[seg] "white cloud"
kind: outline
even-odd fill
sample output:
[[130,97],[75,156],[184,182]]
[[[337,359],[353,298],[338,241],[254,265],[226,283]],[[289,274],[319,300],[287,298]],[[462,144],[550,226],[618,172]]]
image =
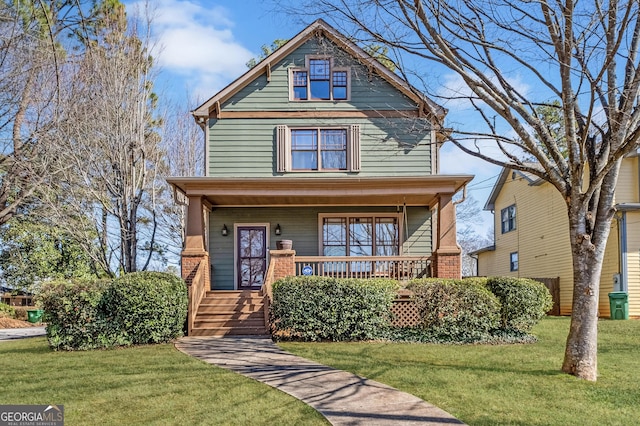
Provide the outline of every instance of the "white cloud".
[[[438,92],[438,98],[444,107],[451,109],[471,109],[472,105],[468,98],[476,96],[459,74],[450,73],[443,76],[444,81]],[[531,92],[531,86],[522,80],[520,76],[507,78],[507,82],[519,93],[526,98]],[[498,85],[497,78],[492,78],[494,84]],[[484,106],[484,103],[478,102],[481,107]]]
[[[234,24],[228,17],[228,10],[219,6],[203,6],[196,2],[185,0],[161,0],[153,4],[153,31],[158,47],[154,55],[163,72],[168,72],[176,77],[174,81],[184,80],[184,85],[181,89],[188,89],[192,96],[207,99],[247,70],[245,63],[251,58],[257,56],[239,43],[234,37],[233,30]],[[140,6],[140,3],[134,3],[131,7]]]

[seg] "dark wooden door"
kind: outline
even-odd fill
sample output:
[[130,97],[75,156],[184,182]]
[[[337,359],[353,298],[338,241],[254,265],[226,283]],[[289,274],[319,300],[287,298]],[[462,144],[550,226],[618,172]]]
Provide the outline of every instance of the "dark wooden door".
[[237,241],[237,267],[238,289],[260,289],[263,283],[266,270],[266,238],[267,232],[265,226],[238,226],[236,235]]

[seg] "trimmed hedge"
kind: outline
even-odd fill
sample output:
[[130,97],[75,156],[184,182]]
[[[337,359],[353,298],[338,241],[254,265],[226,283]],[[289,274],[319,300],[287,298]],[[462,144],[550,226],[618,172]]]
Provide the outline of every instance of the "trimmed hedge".
[[544,284],[534,280],[521,278],[505,277],[491,277],[487,279],[486,287],[500,300],[501,305],[500,312],[500,328],[507,330],[514,330],[522,332],[527,332],[540,321],[553,306],[552,298],[547,288]]
[[398,288],[398,282],[391,280],[340,279],[312,276],[285,277],[273,283],[273,300],[271,306],[272,332],[275,339],[298,339],[310,341],[326,340],[339,341],[368,340],[379,337],[381,331],[389,327],[390,309]]
[[112,319],[101,310],[102,297],[109,284],[109,281],[97,281],[76,279],[69,281],[54,281],[43,284],[37,295],[38,303],[44,311],[42,321],[48,324],[46,329],[49,345],[55,350],[83,350],[110,347],[116,345],[115,330],[111,330]]
[[117,328],[124,331],[129,344],[141,344],[165,342],[181,335],[183,331],[187,310],[188,298],[184,282],[176,276],[169,274],[157,272],[140,272],[125,275],[113,281],[104,295],[102,309],[114,316]]
[[38,302],[44,311],[43,322],[47,322],[47,336],[51,347],[56,350],[84,350],[138,344],[166,342],[182,334],[187,311],[187,291],[183,281],[171,274],[152,272],[137,272],[112,280],[93,281],[85,280],[61,281],[45,283],[37,297]]
[[498,327],[500,304],[497,298],[479,282],[468,280],[460,280],[430,278],[411,281],[406,288],[414,292],[415,301],[420,315],[421,322],[420,326],[427,335],[439,341],[450,342],[472,342],[487,339],[491,332]]

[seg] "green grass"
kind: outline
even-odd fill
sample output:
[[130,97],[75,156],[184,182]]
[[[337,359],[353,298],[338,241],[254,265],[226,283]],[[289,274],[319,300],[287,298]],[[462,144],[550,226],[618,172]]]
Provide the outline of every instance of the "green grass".
[[599,379],[594,383],[577,379],[560,372],[569,325],[569,318],[546,318],[532,332],[539,337],[539,343],[524,345],[442,345],[399,343],[281,343],[281,347],[291,352],[322,363],[382,382],[415,395],[444,409],[470,425],[634,425],[640,420],[640,320],[618,321],[602,320],[599,324]]
[[66,425],[86,425],[90,424],[113,425],[191,425],[204,424],[227,425],[274,425],[327,424],[321,415],[303,403],[275,389],[228,371],[191,358],[177,351],[171,344],[136,347],[104,351],[70,352],[54,352],[49,349],[45,338],[33,338],[17,341],[0,343],[0,357],[3,361],[3,373],[0,382],[0,404],[64,404]]
[[[640,417],[640,321],[601,321],[599,325],[599,380],[594,383],[579,380],[559,372],[569,323],[568,318],[547,318],[533,330],[540,340],[537,344],[492,346],[476,345],[440,345],[397,343],[281,343],[281,347],[302,356],[382,382],[418,396],[444,409],[471,425],[627,425],[636,423]],[[74,352],[52,352],[43,337],[12,342],[0,342],[0,357],[4,362],[3,378],[0,382],[0,404],[64,404],[66,425],[103,424],[134,424],[299,425],[327,424],[319,414],[299,401],[265,385],[186,356],[169,344],[102,351]]]

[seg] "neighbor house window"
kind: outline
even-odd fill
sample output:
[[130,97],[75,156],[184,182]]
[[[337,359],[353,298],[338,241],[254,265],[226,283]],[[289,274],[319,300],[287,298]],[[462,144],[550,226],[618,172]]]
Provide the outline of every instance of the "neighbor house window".
[[510,271],[518,271],[519,266],[518,263],[518,252],[513,252],[511,253],[510,254]]
[[321,57],[306,57],[306,68],[293,68],[290,70],[291,100],[347,100],[349,97],[349,73],[348,69],[334,67],[332,58]]
[[508,207],[501,210],[501,224],[502,234],[516,229],[516,205],[512,205]]
[[290,128],[282,124],[276,128],[277,148],[277,172],[304,171],[345,171],[356,172],[360,170],[360,127],[356,125],[342,127],[320,128]]

